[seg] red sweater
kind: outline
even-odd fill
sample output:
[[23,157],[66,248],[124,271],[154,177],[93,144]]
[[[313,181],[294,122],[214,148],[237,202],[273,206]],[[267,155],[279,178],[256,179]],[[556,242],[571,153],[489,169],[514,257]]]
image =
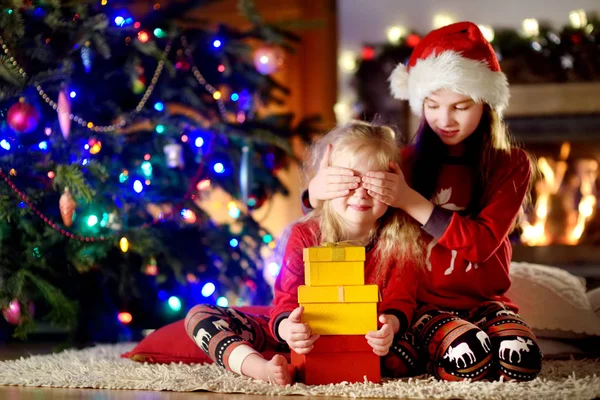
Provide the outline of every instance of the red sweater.
[[[280,271],[274,286],[274,306],[270,315],[270,328],[274,337],[282,341],[277,332],[279,323],[298,307],[298,286],[305,284],[304,277],[303,249],[309,247],[320,245],[320,234],[318,224],[314,219],[304,222],[298,223],[293,226],[287,243]],[[384,275],[376,279],[376,263],[374,259],[374,249],[367,248],[365,266],[365,284],[378,284],[381,297],[381,301],[378,305],[378,314],[384,313],[396,315],[401,323],[399,333],[403,333],[407,328],[416,305],[417,280],[416,271],[413,265],[406,264],[401,267],[390,265]]]
[[[465,310],[477,307],[481,302],[491,300],[502,301],[517,312],[518,308],[505,295],[511,284],[509,273],[512,249],[508,236],[518,214],[527,191],[531,172],[529,161],[524,151],[515,148],[510,155],[504,154],[497,159],[491,178],[487,183],[486,193],[491,193],[490,198],[476,218],[463,216],[457,211],[464,210],[469,203],[471,191],[471,174],[467,165],[444,164],[441,170],[435,194],[431,201],[437,205],[428,222],[423,226],[423,230],[430,234],[426,260],[426,278],[418,289],[418,301],[448,309]],[[403,150],[404,156],[409,156],[412,148]],[[409,178],[410,172],[406,171],[405,176]]]

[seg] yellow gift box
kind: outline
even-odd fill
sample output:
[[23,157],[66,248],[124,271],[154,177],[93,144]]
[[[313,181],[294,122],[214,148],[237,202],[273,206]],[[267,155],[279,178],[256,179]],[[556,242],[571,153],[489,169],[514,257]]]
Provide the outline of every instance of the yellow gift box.
[[326,244],[322,246],[306,248],[303,249],[303,261],[306,262],[356,261],[365,261],[365,247],[357,246],[346,246],[342,244]]
[[364,285],[364,261],[352,261],[348,262],[304,262],[305,280],[305,284],[309,286]]
[[377,330],[377,303],[379,299],[378,285],[346,286],[331,286],[313,287],[301,285],[298,289],[298,302],[304,307],[303,322],[307,323],[314,334],[329,335],[350,335],[365,334],[370,331]]

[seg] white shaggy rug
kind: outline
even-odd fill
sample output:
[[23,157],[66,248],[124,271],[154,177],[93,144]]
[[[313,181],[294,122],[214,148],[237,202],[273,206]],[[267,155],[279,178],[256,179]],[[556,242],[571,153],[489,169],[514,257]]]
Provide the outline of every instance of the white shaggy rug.
[[134,347],[133,343],[113,345],[100,345],[82,350],[68,350],[57,354],[37,356],[0,362],[0,385],[11,385],[80,388],[161,390],[172,391],[207,391],[225,393],[241,393],[263,395],[286,395],[394,398],[405,398],[520,399],[524,398],[551,399],[592,399],[600,396],[600,360],[582,360],[546,361],[539,377],[535,381],[524,383],[500,382],[441,382],[432,378],[388,380],[381,384],[366,383],[313,386],[297,384],[283,388],[228,373],[214,365],[200,365],[172,364],[166,365],[137,363],[118,356]]

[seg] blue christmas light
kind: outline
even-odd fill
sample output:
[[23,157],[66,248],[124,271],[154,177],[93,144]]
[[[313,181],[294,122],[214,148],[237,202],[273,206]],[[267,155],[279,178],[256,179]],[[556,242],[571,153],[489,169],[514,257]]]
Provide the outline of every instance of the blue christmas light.
[[143,189],[143,185],[141,181],[140,180],[136,180],[134,183],[133,187],[135,192],[140,194]]
[[268,264],[267,268],[270,274],[275,277],[279,274],[281,267],[278,263],[274,262],[272,262]]
[[82,164],[84,166],[88,164],[88,159],[83,159]]
[[71,98],[75,98],[77,95],[77,94],[75,91],[71,91],[69,95],[70,95]]
[[216,304],[219,306],[223,307],[227,307],[228,306],[228,302],[227,298],[222,296],[218,298]]
[[202,296],[206,297],[210,297],[215,291],[216,289],[215,285],[211,282],[207,282],[202,288],[201,291]]
[[220,174],[224,172],[225,170],[224,165],[222,163],[218,162],[219,163],[215,163],[213,168],[215,172]]
[[117,16],[114,20],[114,21],[117,26],[122,26],[123,22],[124,24],[125,19],[121,16]]
[[168,295],[166,291],[162,290],[161,289],[158,293],[158,296],[159,300],[163,301],[167,299]]
[[154,109],[157,111],[163,111],[164,109],[164,104],[161,102],[156,102],[154,105]]
[[213,45],[216,49],[217,48],[221,47],[222,43],[219,39],[217,39],[213,41]]
[[45,141],[41,141],[43,142],[40,142],[38,146],[40,150],[47,150],[48,146],[48,143]]
[[89,144],[85,144],[84,147],[85,150],[89,150],[90,148]]
[[180,311],[182,306],[181,301],[178,297],[174,296],[171,296],[168,300],[169,307],[174,311],[176,312]]
[[239,95],[236,93],[232,93],[230,97],[231,100],[235,102],[236,101],[239,99]]
[[23,209],[27,207],[27,204],[25,202],[21,201],[19,204],[19,208],[22,208]]
[[237,239],[233,238],[234,239],[231,239],[229,243],[230,243],[230,246],[235,248],[236,247],[239,245],[239,241]]
[[9,142],[7,142],[4,138],[1,142],[0,140],[0,146],[4,149],[8,151],[11,147]]
[[195,146],[199,148],[203,146],[204,142],[203,138],[201,137],[199,137],[195,139]]
[[159,134],[160,134],[164,133],[166,129],[164,125],[160,124],[155,127],[155,131]]

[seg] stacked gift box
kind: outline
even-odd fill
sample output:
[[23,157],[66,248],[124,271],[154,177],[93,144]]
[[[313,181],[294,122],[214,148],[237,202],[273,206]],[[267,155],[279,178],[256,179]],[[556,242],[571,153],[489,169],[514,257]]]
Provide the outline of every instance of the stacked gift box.
[[305,285],[298,287],[298,300],[300,305],[304,307],[303,321],[311,328],[312,333],[321,335],[309,354],[300,355],[292,351],[292,363],[297,369],[297,380],[309,384],[324,384],[345,382],[362,382],[366,379],[372,382],[380,382],[380,357],[374,354],[365,337],[366,332],[377,330],[377,305],[379,298],[378,285],[365,285],[364,278],[365,247],[334,245],[304,248],[303,257],[305,272]]

